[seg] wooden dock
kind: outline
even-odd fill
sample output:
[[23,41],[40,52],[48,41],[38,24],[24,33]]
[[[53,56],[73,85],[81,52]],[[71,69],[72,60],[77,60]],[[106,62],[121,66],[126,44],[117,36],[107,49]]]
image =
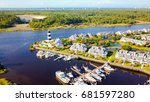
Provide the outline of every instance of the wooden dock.
[[82,73],[78,71],[73,68],[70,69],[75,72],[79,75],[82,76],[83,74]]

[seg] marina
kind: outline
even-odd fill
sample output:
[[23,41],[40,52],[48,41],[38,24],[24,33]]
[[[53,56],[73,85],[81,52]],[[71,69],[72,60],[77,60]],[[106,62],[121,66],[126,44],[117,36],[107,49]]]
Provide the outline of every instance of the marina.
[[[104,78],[105,80],[108,75],[105,74],[108,69],[112,69],[108,71],[110,72],[108,73],[110,73],[115,70],[112,68],[111,67],[108,63],[107,63],[106,63],[100,67],[96,67],[95,69],[91,70],[87,67],[83,66],[84,70],[84,72],[80,72],[82,71],[76,66],[73,66],[71,69],[71,70],[80,76],[76,77],[75,77],[71,74],[73,73],[69,73],[71,75],[67,75],[69,74],[67,72],[66,75],[67,77],[64,77],[65,75],[61,76],[58,76],[56,73],[56,76],[59,80],[65,84],[74,85],[78,85],[83,84],[81,85],[86,85],[87,83],[91,85],[96,85],[98,81],[99,82],[103,82],[102,81]],[[65,78],[68,79],[68,77],[71,79],[69,80],[71,81],[66,81],[69,83],[65,83],[67,82],[63,79]],[[107,69],[107,70],[104,69],[108,68]],[[58,70],[57,72],[59,72]]]
[[[0,36],[0,58],[1,62],[8,70],[8,72],[2,75],[0,75],[0,78],[5,78],[20,85],[60,85],[60,84],[56,79],[55,72],[60,70],[64,70],[73,66],[76,65],[83,70],[81,67],[84,65],[90,69],[92,71],[95,67],[90,64],[94,61],[90,62],[89,60],[76,60],[77,58],[70,60],[69,62],[62,59],[60,60],[54,61],[58,56],[58,54],[54,54],[54,52],[50,52],[53,54],[49,56],[51,57],[45,58],[43,57],[42,59],[36,56],[37,52],[30,52],[29,49],[30,44],[35,43],[33,42],[40,41],[46,39],[46,35],[45,35],[47,31],[31,31],[27,32],[21,32],[1,33]],[[114,66],[111,64],[112,67],[116,69],[116,70],[111,73],[107,75],[105,74],[107,79],[103,79],[102,82],[96,84],[101,85],[138,85],[138,84],[142,85],[149,79],[149,75],[147,74],[139,73],[132,71],[124,69],[120,66]],[[95,34],[99,32],[121,31],[125,31],[129,29],[134,30],[146,28],[150,28],[150,25],[133,25],[135,26],[115,27],[99,27],[80,29],[61,29],[52,31],[53,35],[51,36],[54,38],[63,38],[71,36],[72,34],[79,33],[86,33],[90,32],[93,34]],[[100,66],[106,62],[102,63],[98,63],[98,66]],[[79,77],[79,75],[75,75],[78,73],[75,73],[74,77]],[[79,78],[79,82],[75,83],[77,84],[81,82],[82,84],[82,82]],[[72,56],[70,57],[74,57],[76,56]],[[83,79],[82,80],[85,82]]]

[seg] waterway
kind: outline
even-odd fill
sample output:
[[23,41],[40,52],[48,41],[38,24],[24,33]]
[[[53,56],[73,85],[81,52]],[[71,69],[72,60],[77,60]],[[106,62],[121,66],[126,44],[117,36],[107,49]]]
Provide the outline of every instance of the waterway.
[[[74,65],[78,65],[80,68],[83,64],[87,64],[90,68],[93,68],[90,64],[84,61],[81,61],[73,60],[70,62],[66,62],[62,60],[58,61],[54,61],[54,57],[48,60],[38,59],[36,56],[36,52],[30,52],[28,48],[30,44],[34,42],[46,39],[46,35],[47,31],[29,31],[27,32],[8,32],[0,33],[0,61],[4,66],[8,68],[8,73],[1,75],[0,74],[0,78],[6,78],[18,84],[25,85],[59,85],[59,84],[55,77],[55,71],[60,70],[64,70],[67,68],[69,68]],[[76,29],[65,29],[53,30],[52,33],[52,37],[55,38],[61,38],[68,37],[73,34],[86,33],[90,33],[95,34],[99,32],[114,32],[118,31],[135,30],[146,28],[150,28],[150,25],[135,25],[133,26],[113,27],[96,27],[92,28]],[[148,76],[135,73],[118,69],[116,71],[112,73],[104,80],[100,83],[98,84],[107,85],[134,85],[143,84],[148,80]]]

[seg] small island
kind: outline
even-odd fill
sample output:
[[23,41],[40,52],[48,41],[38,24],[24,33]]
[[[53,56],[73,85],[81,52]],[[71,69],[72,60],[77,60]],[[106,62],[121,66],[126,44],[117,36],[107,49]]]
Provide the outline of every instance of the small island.
[[32,50],[39,50],[44,51],[37,54],[43,57],[44,56],[44,52],[50,52],[64,55],[71,56],[77,59],[81,59],[83,60],[90,61],[98,63],[107,63],[107,61],[110,65],[125,69],[136,71],[137,72],[141,72],[150,75],[150,47],[150,29],[142,29],[140,30],[136,30],[132,31],[130,30],[122,32],[118,31],[119,32],[100,32],[94,35],[89,33],[87,34],[75,34],[71,36],[68,38],[56,39],[52,39],[50,30],[49,32],[48,30],[47,36],[47,40],[36,42],[30,46],[31,51]]

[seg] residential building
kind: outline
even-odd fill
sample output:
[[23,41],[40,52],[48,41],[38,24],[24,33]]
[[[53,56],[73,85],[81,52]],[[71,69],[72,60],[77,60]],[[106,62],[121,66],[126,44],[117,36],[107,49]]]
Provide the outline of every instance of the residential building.
[[107,57],[108,51],[108,49],[103,47],[96,46],[92,46],[88,51],[88,53],[94,55],[96,57],[100,56],[103,57]]

